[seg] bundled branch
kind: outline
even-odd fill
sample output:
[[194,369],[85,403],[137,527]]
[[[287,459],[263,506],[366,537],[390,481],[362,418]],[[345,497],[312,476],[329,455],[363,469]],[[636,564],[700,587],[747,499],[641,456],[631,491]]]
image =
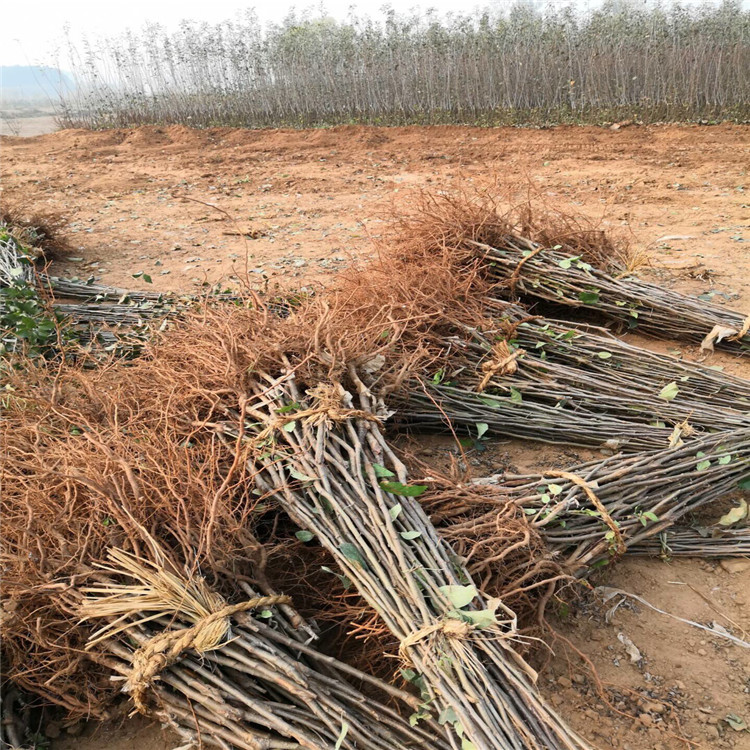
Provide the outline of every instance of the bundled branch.
[[[158,712],[185,739],[213,746],[255,750],[259,747],[325,750],[331,747],[389,750],[395,747],[448,748],[439,726],[432,721],[414,728],[393,708],[352,686],[355,679],[402,705],[416,709],[420,700],[320,653],[306,642],[307,636],[298,615],[289,618],[288,596],[259,596],[245,583],[243,587],[250,599],[231,606],[201,581],[169,566],[161,555],[158,565],[119,550],[110,550],[110,563],[102,568],[116,580],[131,579],[126,583],[105,582],[83,589],[89,596],[79,611],[86,618],[107,617],[112,622],[92,634],[89,646],[104,642],[114,652],[108,662],[125,677],[125,690],[130,692],[137,708],[145,712],[155,697]],[[125,632],[139,644],[134,653],[118,635]]]
[[[7,368],[2,474],[4,596],[13,615],[1,623],[9,673],[17,683],[74,712],[104,715],[117,694],[110,677],[118,674],[139,709],[159,712],[188,741],[244,750],[420,747],[447,750],[577,750],[587,747],[538,695],[518,614],[533,611],[542,622],[546,591],[685,523],[687,514],[738,489],[750,473],[749,384],[737,378],[627,346],[598,330],[538,319],[497,297],[520,289],[547,251],[487,242],[487,227],[437,221],[437,234],[414,246],[397,245],[370,267],[345,276],[337,289],[296,305],[210,306],[191,317],[191,301],[116,297],[104,287],[62,287],[82,302],[63,308],[76,325],[118,321],[127,330],[154,311],[181,312],[171,330],[150,330],[145,356],[87,372],[65,361],[51,373],[37,362]],[[447,484],[438,492],[412,480],[384,434],[391,407],[415,427],[446,425],[607,448],[616,455],[561,471],[497,477],[469,486]],[[286,557],[290,545],[319,544],[368,618],[361,630],[394,640],[415,696],[321,653],[313,617],[305,620],[280,591],[304,590],[310,571]],[[558,262],[564,284],[571,268],[593,279],[592,246]],[[486,247],[517,261],[512,271],[489,265]],[[268,557],[277,555],[286,580],[269,575]]]
[[580,748],[586,745],[542,702],[533,685],[535,674],[512,648],[517,635],[515,615],[498,599],[486,601],[479,593],[459,559],[440,538],[414,498],[422,489],[407,484],[406,471],[384,438],[380,424],[387,414],[352,369],[349,374],[359,391],[356,405],[351,395],[339,386],[321,387],[305,395],[291,370],[278,377],[266,375],[246,413],[260,427],[254,440],[265,450],[254,457],[257,484],[278,500],[285,511],[328,549],[345,575],[401,643],[401,654],[412,664],[423,691],[424,715],[432,715],[433,705],[442,721],[453,725],[453,747],[466,740],[478,749],[507,748]]
[[617,242],[602,231],[565,216],[526,206],[506,212],[485,195],[474,199],[461,196],[439,195],[423,197],[414,214],[403,219],[399,225],[404,241],[417,245],[420,252],[443,256],[450,250],[467,265],[478,265],[485,280],[494,284],[491,294],[528,303],[542,302],[557,309],[562,307],[600,316],[623,327],[664,339],[687,340],[710,350],[715,345],[739,353],[746,353],[750,345],[750,315],[712,304],[638,279],[632,271],[644,261],[642,257]]
[[479,424],[491,434],[629,451],[658,448],[677,443],[703,431],[740,428],[747,423],[750,406],[750,382],[695,364],[682,362],[622,343],[613,337],[603,336],[542,319],[530,318],[515,306],[495,305],[505,321],[495,320],[496,330],[472,331],[471,340],[455,336],[445,342],[446,355],[437,374],[424,380],[422,386],[409,389],[398,412],[414,430],[460,427],[474,431]]
[[537,529],[550,547],[558,552],[566,570],[582,574],[602,561],[617,556],[668,529],[687,515],[712,502],[737,491],[750,478],[750,430],[744,429],[702,436],[688,444],[629,456],[618,455],[575,466],[566,471],[553,470],[533,475],[500,475],[477,483],[494,489],[484,499],[450,503],[439,494],[433,502],[426,494],[424,503],[427,511],[448,540],[486,539],[489,546],[499,510],[509,502],[523,508],[533,528]]
[[[160,396],[137,407],[106,375],[65,374],[54,383],[51,401],[43,371],[30,368],[6,403],[8,419],[4,434],[2,555],[4,616],[2,627],[5,671],[14,681],[75,714],[104,717],[116,694],[110,676],[121,675],[139,710],[155,710],[184,736],[225,748],[302,748],[328,750],[340,741],[340,748],[379,750],[401,747],[449,748],[442,729],[431,720],[412,728],[406,718],[422,700],[323,654],[314,643],[318,635],[266,579],[264,562],[274,543],[264,548],[252,534],[254,512],[259,520],[268,511],[252,509],[241,444],[226,452],[214,432],[161,423],[166,414],[152,411]],[[221,587],[238,597],[237,584],[247,600],[230,606],[218,591]],[[105,617],[112,623],[97,631],[80,617]],[[215,580],[211,586],[198,575],[204,569]],[[111,552],[119,544],[132,550]],[[105,386],[92,387],[91,378]]]
[[712,351],[715,344],[733,351],[746,353],[750,346],[750,316],[643,281],[627,272],[614,276],[577,256],[571,256],[559,250],[542,246],[526,238],[514,235],[507,235],[492,245],[471,241],[491,276],[505,293],[529,301],[539,300],[554,304],[594,311],[609,320],[646,334],[660,338],[690,341]]
[[750,528],[698,527],[687,527],[675,526],[654,536],[642,540],[628,550],[629,554],[661,557],[668,559],[675,557],[714,558],[750,557]]

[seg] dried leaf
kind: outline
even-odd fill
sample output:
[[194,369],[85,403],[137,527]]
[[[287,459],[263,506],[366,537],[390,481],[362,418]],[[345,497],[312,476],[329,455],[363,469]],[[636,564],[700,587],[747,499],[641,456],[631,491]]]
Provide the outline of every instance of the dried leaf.
[[639,650],[628,636],[623,633],[618,633],[617,639],[623,644],[630,659],[631,663],[639,663],[643,658]]
[[724,326],[717,324],[703,340],[701,344],[701,350],[714,351],[714,343],[719,343],[724,339],[739,334],[738,330],[732,327]]
[[740,505],[735,507],[719,519],[718,524],[726,527],[731,526],[745,519],[748,515],[748,503],[744,498],[739,500]]

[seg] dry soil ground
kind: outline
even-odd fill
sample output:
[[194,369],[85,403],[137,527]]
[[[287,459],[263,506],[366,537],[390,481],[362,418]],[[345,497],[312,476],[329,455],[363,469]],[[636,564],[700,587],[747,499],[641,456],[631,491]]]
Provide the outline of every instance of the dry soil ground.
[[[104,132],[67,131],[31,138],[2,138],[3,195],[36,207],[60,210],[67,216],[78,250],[56,272],[128,287],[144,283],[138,272],[150,275],[157,290],[189,290],[204,283],[233,282],[246,271],[261,284],[296,286],[318,284],[355,259],[366,257],[383,229],[383,218],[420,188],[436,190],[487,188],[510,200],[533,197],[594,218],[651,251],[654,261],[648,275],[682,291],[708,296],[746,312],[750,311],[750,131],[742,126],[709,127],[558,128],[549,130],[477,129],[458,127],[385,129],[354,127],[309,131],[192,130],[176,127]],[[544,693],[597,748],[676,750],[726,748],[750,750],[750,731],[733,729],[725,718],[732,713],[750,723],[750,652],[634,603],[622,604],[608,623],[603,619],[607,608],[591,602],[559,620],[560,631],[590,660],[607,692],[601,695],[585,662],[561,641],[552,644],[556,655],[539,680]],[[743,638],[750,632],[750,560],[727,565],[695,560],[666,561],[626,559],[605,574],[604,582],[642,596],[663,610],[703,623],[717,622]],[[120,725],[88,726],[80,737],[63,733],[54,748],[164,750],[172,745],[159,729],[137,720]],[[542,467],[576,461],[576,451],[533,447],[512,440],[483,455],[481,470]],[[711,363],[750,377],[747,362],[716,354]],[[422,449],[439,463],[453,448],[438,440]],[[667,343],[638,342],[679,356],[694,357],[696,352]],[[619,635],[630,638],[644,658],[632,664]]]

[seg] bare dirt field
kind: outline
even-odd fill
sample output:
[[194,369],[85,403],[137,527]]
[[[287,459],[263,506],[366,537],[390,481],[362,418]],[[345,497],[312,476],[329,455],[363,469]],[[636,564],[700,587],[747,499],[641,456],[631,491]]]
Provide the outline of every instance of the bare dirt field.
[[[343,127],[310,131],[189,130],[183,126],[102,132],[66,131],[30,138],[1,138],[3,198],[66,214],[77,251],[52,272],[119,286],[146,288],[145,273],[155,289],[191,291],[205,283],[234,285],[246,272],[260,284],[296,287],[320,284],[356,259],[367,258],[392,211],[407,203],[416,190],[491,190],[501,198],[517,202],[528,196],[593,218],[651,252],[654,266],[645,273],[664,284],[750,313],[750,128],[740,126],[628,127],[616,131],[585,127],[536,130],[452,127],[392,128]],[[750,749],[750,731],[730,715],[750,723],[750,651],[630,601],[622,604],[606,623],[607,606],[591,600],[554,621],[579,654],[560,639],[551,644],[555,654],[539,678],[544,695],[597,747],[625,750]],[[707,625],[716,622],[746,640],[750,631],[750,560],[724,562],[627,558],[596,581],[637,594],[666,612]],[[175,745],[158,728],[140,721],[86,727],[81,737],[62,732],[55,750],[108,748],[162,750]],[[580,452],[511,441],[483,454],[481,471],[573,464]],[[709,363],[750,378],[748,362],[717,353]],[[694,359],[694,349],[630,337],[638,344]],[[453,448],[439,440],[422,446],[425,456],[440,462]],[[642,658],[632,662],[622,641],[633,641]]]

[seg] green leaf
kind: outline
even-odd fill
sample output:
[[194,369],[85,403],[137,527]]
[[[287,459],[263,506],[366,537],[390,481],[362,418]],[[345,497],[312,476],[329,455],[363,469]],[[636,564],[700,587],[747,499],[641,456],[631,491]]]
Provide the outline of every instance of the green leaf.
[[283,430],[289,433],[293,432],[297,424],[297,420],[293,420],[283,425]]
[[454,724],[458,719],[457,715],[452,707],[448,706],[442,710],[438,717],[438,723],[442,725],[447,723],[450,724]]
[[747,491],[750,491],[750,477],[738,481],[738,485],[739,489]]
[[598,291],[583,291],[578,294],[579,300],[585,304],[595,304],[599,302],[600,298]]
[[423,532],[416,530],[407,531],[399,532],[400,536],[405,540],[412,540],[417,538],[421,536]]
[[477,595],[477,589],[472,585],[465,586],[455,585],[448,585],[439,587],[440,592],[443,593],[455,609],[461,609],[469,604]]
[[723,456],[718,459],[718,464],[721,465],[725,465],[729,464],[732,460],[733,456],[729,454],[724,456]]
[[699,462],[696,466],[696,471],[700,472],[705,470],[711,466],[711,461],[709,460],[704,460]]
[[499,405],[499,401],[496,399],[489,396],[479,396],[478,399],[482,404],[491,408],[497,408]]
[[666,401],[671,401],[678,395],[679,391],[677,384],[674,380],[665,386],[664,386],[658,395],[658,399],[659,398]]
[[257,615],[262,618],[267,619],[272,617],[272,611],[268,609],[264,609]]
[[510,387],[510,398],[511,402],[517,403],[521,403],[523,399],[522,400],[522,395],[516,388]]
[[728,714],[725,720],[732,729],[736,731],[745,731],[749,729],[748,725],[743,718],[735,714]]
[[340,545],[339,550],[347,559],[359,566],[362,570],[367,570],[367,564],[357,548],[352,543],[345,542]]
[[486,423],[482,423],[480,422],[475,424],[477,431],[477,439],[480,440],[485,434],[488,430],[490,426]]
[[144,273],[142,276],[143,281],[150,284],[152,283],[152,279],[150,275]]
[[294,467],[290,467],[289,472],[292,477],[300,481],[306,482],[310,482],[315,481],[316,477],[308,476],[300,472]]
[[467,619],[474,626],[479,629],[485,628],[497,624],[497,618],[494,610],[488,610],[469,611],[461,613],[464,619]]
[[652,511],[646,511],[641,515],[645,518],[653,522],[657,522],[659,521],[659,517]]
[[607,351],[601,351],[597,353],[597,356],[601,359],[608,359],[612,357],[612,353]]
[[548,486],[548,490],[552,495],[556,496],[562,493],[563,489],[560,485],[550,483]]
[[462,738],[461,750],[477,750],[476,745],[472,742],[466,738]]
[[402,511],[402,507],[401,504],[397,504],[389,509],[389,515],[392,520],[396,520]]
[[427,489],[427,485],[407,485],[397,482],[382,482],[380,485],[381,489],[392,494],[408,497],[417,497],[424,493]]
[[391,471],[385,467],[377,463],[373,463],[372,466],[376,476],[379,478],[390,478],[396,475]]
[[340,580],[342,584],[344,589],[347,590],[352,587],[352,582],[347,576],[337,573],[329,568],[325,566],[321,566],[321,570],[332,574],[336,576]]
[[346,721],[342,719],[342,727],[340,733],[334,746],[334,750],[340,750],[340,749],[349,730],[349,725]]
[[299,403],[295,401],[284,406],[276,410],[276,413],[281,415],[286,414],[292,412],[296,410],[300,407]]
[[399,671],[404,679],[409,682],[414,682],[418,675],[414,670],[407,668],[401,668]]
[[295,533],[296,538],[302,542],[309,542],[314,538],[314,534],[309,531],[305,530],[300,530]]

